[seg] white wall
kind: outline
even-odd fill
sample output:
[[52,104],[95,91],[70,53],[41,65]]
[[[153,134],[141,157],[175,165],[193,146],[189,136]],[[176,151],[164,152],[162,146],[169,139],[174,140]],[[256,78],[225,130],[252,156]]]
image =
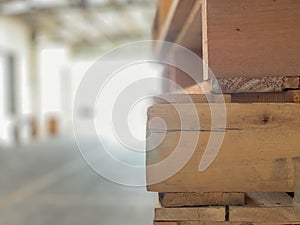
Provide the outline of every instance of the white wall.
[[[8,17],[0,16],[0,52],[4,53],[13,54],[16,59],[16,64],[15,71],[16,75],[15,80],[16,94],[15,92],[16,100],[16,109],[17,113],[15,116],[11,116],[6,113],[2,110],[0,114],[1,131],[0,136],[0,142],[4,142],[8,143],[12,141],[11,129],[16,120],[21,119],[28,115],[32,112],[31,108],[30,93],[30,64],[31,56],[30,58],[31,44],[30,38],[31,36],[30,29],[21,21]],[[4,107],[5,96],[1,95],[0,98],[0,108]],[[2,82],[4,80],[0,80],[2,87],[6,84]]]

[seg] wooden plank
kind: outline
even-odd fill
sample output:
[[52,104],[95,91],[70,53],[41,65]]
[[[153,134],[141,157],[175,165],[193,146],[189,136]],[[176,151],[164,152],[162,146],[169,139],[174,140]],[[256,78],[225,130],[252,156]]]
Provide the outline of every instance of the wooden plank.
[[247,193],[246,197],[247,203],[247,205],[261,206],[272,207],[293,206],[293,199],[286,193],[275,192],[271,193],[270,192],[268,193]]
[[300,90],[290,90],[292,91],[288,91],[273,93],[274,92],[266,93],[249,93],[231,94],[232,103],[282,103],[288,102],[293,103],[300,103]]
[[219,90],[222,90],[222,93],[239,93],[270,92],[281,92],[286,89],[299,89],[299,77],[276,76],[278,77],[241,77],[221,78],[212,81],[212,93],[219,93]]
[[[168,104],[154,105],[148,109],[148,129],[155,131],[178,131],[182,130],[191,131],[228,130],[267,130],[277,132],[289,130],[300,131],[300,108],[300,104],[286,103],[260,103],[246,104],[232,103],[220,104],[216,103],[208,104],[197,104]],[[212,120],[211,113],[212,109],[218,115],[216,119],[224,119],[227,123],[216,123],[212,129]],[[152,120],[157,117],[163,120],[164,124],[160,120]],[[226,111],[226,115],[224,115],[224,106]]]
[[287,75],[295,76],[300,74],[300,46],[299,42],[300,36],[300,1],[290,0],[279,1],[267,0],[207,0],[207,14],[208,56],[209,66],[217,77],[253,77]]
[[184,220],[191,221],[225,221],[225,207],[205,207],[197,208],[191,207],[193,208],[156,208],[155,211],[155,220],[158,221],[186,221]]
[[264,223],[251,223],[246,221],[236,222],[231,222],[227,221],[223,222],[210,222],[192,221],[186,221],[168,222],[164,222],[154,221],[154,225],[289,225],[294,224],[299,225],[300,222],[288,222],[284,223],[280,222]]
[[288,194],[284,193],[247,193],[247,198],[246,206],[241,207],[231,206],[229,208],[229,221],[245,221],[261,223],[272,223],[277,222],[285,223],[298,221],[300,224],[300,208],[293,204],[293,200]]
[[186,103],[184,104],[191,103],[207,103],[209,102],[214,103],[223,102],[230,103],[231,101],[231,96],[229,95],[218,95],[206,94],[208,95],[202,94],[168,94],[159,96],[153,98],[155,104],[161,104],[180,103]]
[[[151,144],[159,144],[154,142],[163,138],[165,139],[155,148],[151,151],[147,151],[146,162],[148,166],[146,171],[147,177],[147,190],[157,192],[294,192],[295,188],[295,179],[297,174],[292,162],[300,159],[300,149],[299,128],[283,128],[272,126],[271,127],[259,129],[231,130],[226,131],[219,153],[209,168],[202,172],[199,171],[199,164],[211,135],[219,136],[221,132],[201,132],[179,131],[163,133],[152,133]],[[157,183],[157,178],[164,174],[164,170],[159,167],[149,167],[151,165],[161,162],[173,153],[175,149],[178,150],[177,157],[183,158],[186,154],[187,149],[191,150],[195,150],[190,158],[182,168],[178,168],[174,175],[166,180]],[[197,147],[194,146],[194,140],[197,140]],[[149,143],[146,144],[148,150]]]
[[245,193],[210,193],[206,192],[208,193],[159,193],[159,198],[160,204],[164,207],[173,207],[196,206],[203,206],[208,205],[206,206],[235,205],[244,205],[245,203]]

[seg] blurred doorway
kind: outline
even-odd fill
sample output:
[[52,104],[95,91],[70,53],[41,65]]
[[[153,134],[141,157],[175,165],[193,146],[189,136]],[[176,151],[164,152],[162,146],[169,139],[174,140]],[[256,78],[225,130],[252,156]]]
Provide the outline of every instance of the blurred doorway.
[[[0,124],[1,122],[0,141],[3,142],[10,142],[12,137],[11,138],[10,131],[11,127],[10,125],[12,121],[16,114],[16,104],[15,100],[16,100],[15,96],[16,90],[15,83],[15,57],[11,54],[4,51],[0,51]],[[18,136],[18,132],[13,129],[14,137],[17,142]]]

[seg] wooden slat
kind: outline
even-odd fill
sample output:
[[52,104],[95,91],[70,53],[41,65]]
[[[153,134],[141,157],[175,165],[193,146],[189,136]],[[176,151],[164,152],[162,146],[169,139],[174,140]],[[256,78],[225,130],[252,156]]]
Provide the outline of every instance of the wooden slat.
[[251,223],[246,221],[236,222],[227,222],[229,221],[223,222],[210,222],[192,221],[186,221],[168,222],[162,222],[156,221],[155,220],[154,225],[290,225],[292,224],[299,225],[300,222],[288,222],[284,223],[280,222],[264,223]]
[[277,1],[269,0],[207,0],[207,18],[208,58],[209,66],[217,77],[255,77],[284,75],[297,76],[300,74],[300,46],[299,42],[300,36],[300,1],[290,0]]
[[286,89],[299,89],[299,77],[275,76],[277,77],[241,77],[221,78],[212,81],[213,88],[212,91],[218,93],[221,89],[223,93],[244,93],[267,92],[281,92]]
[[186,221],[184,220],[191,221],[225,221],[225,207],[203,207],[199,208],[156,208],[155,211],[155,220],[158,221]]
[[293,204],[293,199],[286,193],[275,192],[273,193],[247,193],[247,198],[246,196],[247,201],[247,205],[263,206],[268,207],[273,207],[292,206]]
[[233,221],[249,221],[253,222],[270,223],[277,222],[286,223],[290,221],[293,222],[298,220],[300,224],[300,208],[296,208],[292,206],[278,207],[254,207],[256,206],[250,207],[237,207],[233,206],[231,207],[230,208],[230,220]]
[[223,102],[230,103],[231,101],[231,95],[218,95],[206,94],[208,95],[202,94],[167,94],[169,95],[164,95],[158,96],[153,99],[155,104],[160,104],[179,103],[207,103],[209,102],[214,103]]
[[230,221],[247,221],[264,223],[268,223],[279,222],[286,223],[290,221],[293,222],[298,221],[300,224],[300,207],[296,205],[293,205],[293,200],[288,194],[284,193],[247,193],[247,205],[243,207],[230,206],[229,211],[229,217]]
[[300,90],[290,90],[292,91],[287,91],[275,93],[251,93],[235,94],[231,94],[231,98],[233,103],[283,103],[287,102],[294,103],[300,103]]
[[[210,135],[220,135],[220,132],[193,132],[187,131],[180,132],[152,133],[152,143],[155,139],[160,140],[164,137],[162,143],[152,151],[147,151],[147,166],[152,165],[166,159],[176,149],[178,150],[177,157],[183,158],[186,151],[195,149],[195,151],[184,167],[178,171],[169,179],[156,183],[158,177],[160,177],[165,172],[159,168],[147,167],[147,190],[157,192],[294,192],[295,188],[295,179],[297,176],[295,165],[300,161],[300,153],[299,149],[300,143],[299,133],[299,128],[294,127],[292,123],[298,119],[293,117],[289,126],[287,122],[284,128],[277,124],[268,128],[256,129],[234,130],[228,130],[225,135],[221,148],[217,156],[211,165],[203,172],[199,172],[199,164],[208,142]],[[193,143],[199,137],[196,148]],[[181,144],[177,145],[180,139]]]
[[160,204],[164,207],[173,207],[196,206],[203,206],[208,205],[206,206],[235,205],[244,205],[245,203],[245,193],[159,193],[159,198]]
[[[286,103],[264,103],[242,104],[235,103],[219,104],[197,104],[164,104],[152,106],[148,110],[148,121],[152,121],[148,125],[148,130],[159,131],[175,131],[184,130],[193,131],[224,130],[270,130],[273,132],[284,132],[287,130],[292,130],[300,132],[300,108],[300,104]],[[214,125],[214,128],[211,127],[211,112],[213,109],[218,119],[224,119],[226,124],[221,123]],[[159,121],[151,119],[158,117],[164,120],[164,125]],[[224,115],[224,106],[226,110],[226,115]]]

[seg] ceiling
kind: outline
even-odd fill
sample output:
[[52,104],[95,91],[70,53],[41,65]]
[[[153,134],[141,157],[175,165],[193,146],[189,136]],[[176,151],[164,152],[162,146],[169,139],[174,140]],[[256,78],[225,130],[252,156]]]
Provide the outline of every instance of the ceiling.
[[114,46],[131,41],[142,40],[151,38],[151,31],[152,21],[154,17],[156,0],[0,0],[0,14],[3,15],[13,16],[21,19],[27,23],[33,30],[33,38],[44,38],[62,42],[69,45],[74,46],[89,45]]

